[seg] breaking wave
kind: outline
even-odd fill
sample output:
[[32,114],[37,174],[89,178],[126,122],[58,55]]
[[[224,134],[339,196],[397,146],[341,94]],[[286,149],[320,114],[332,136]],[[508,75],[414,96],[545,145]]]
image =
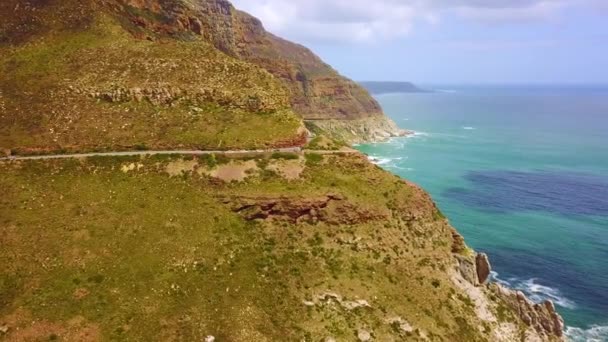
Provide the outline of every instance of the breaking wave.
[[491,279],[496,282],[507,287],[522,291],[531,300],[536,303],[540,303],[547,300],[551,300],[555,305],[569,309],[576,309],[576,303],[562,295],[559,290],[548,286],[539,284],[537,279],[533,278],[524,280],[513,277],[505,280],[498,277],[498,273],[492,271]]
[[566,327],[565,333],[569,341],[574,342],[603,342],[608,341],[608,326],[602,326],[594,325],[587,329],[585,329],[574,327]]
[[413,168],[401,166],[399,162],[403,160],[407,160],[407,157],[388,157],[371,155],[367,158],[374,164],[389,169],[394,169],[406,171],[413,171]]

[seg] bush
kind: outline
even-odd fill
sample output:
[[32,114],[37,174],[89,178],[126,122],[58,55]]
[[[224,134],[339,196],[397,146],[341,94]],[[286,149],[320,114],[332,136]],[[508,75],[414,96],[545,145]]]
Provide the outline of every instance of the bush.
[[299,155],[295,153],[283,152],[276,152],[272,154],[271,158],[273,159],[277,159],[292,160],[299,159]]
[[323,155],[315,153],[308,153],[305,155],[307,167],[308,166],[313,166],[319,164],[323,159]]

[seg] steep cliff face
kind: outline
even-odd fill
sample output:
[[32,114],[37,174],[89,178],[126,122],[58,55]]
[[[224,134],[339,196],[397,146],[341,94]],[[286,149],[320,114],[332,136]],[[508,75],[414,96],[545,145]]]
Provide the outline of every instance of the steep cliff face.
[[[202,37],[224,52],[262,67],[280,80],[290,92],[292,108],[306,120],[335,120],[334,127],[340,127],[339,133],[350,141],[375,140],[405,134],[384,115],[379,105],[364,88],[339,74],[307,48],[280,38],[266,31],[259,20],[246,13],[236,10],[229,2],[222,0],[201,0],[190,3],[171,2],[163,3],[162,7],[153,1],[128,1],[123,10],[131,14],[131,21],[152,32],[173,35],[194,34]],[[364,125],[366,130],[355,130],[356,135],[344,134],[352,132],[352,121],[357,121],[359,126]],[[164,21],[156,20],[162,13]],[[145,12],[129,10],[135,8]],[[321,123],[320,128],[326,127]]]
[[[218,48],[223,51],[261,66],[283,81],[292,92],[292,102],[294,109],[306,119],[357,119],[383,115],[379,105],[362,87],[340,75],[308,49],[302,46],[285,40],[268,33],[258,19],[244,12],[236,10],[227,0],[202,0],[190,2],[164,2],[160,5],[154,1],[126,1],[128,7],[146,10],[138,17],[136,13],[132,20],[139,23],[144,23],[154,31],[175,34],[188,31],[201,36],[210,41]],[[146,12],[159,16],[163,14],[170,23],[162,23],[152,17],[153,22],[146,21]]]

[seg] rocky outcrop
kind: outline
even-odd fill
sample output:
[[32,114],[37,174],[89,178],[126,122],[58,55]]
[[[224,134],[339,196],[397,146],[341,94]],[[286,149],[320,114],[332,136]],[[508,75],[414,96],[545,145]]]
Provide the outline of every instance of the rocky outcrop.
[[477,279],[480,284],[484,284],[487,280],[491,272],[491,266],[488,259],[487,255],[484,253],[478,253],[475,259]]
[[383,116],[376,116],[367,118],[351,120],[309,120],[305,123],[314,131],[319,130],[338,140],[350,143],[359,143],[369,141],[385,141],[393,137],[398,137],[410,134],[410,132],[401,129],[391,120],[387,117]]
[[478,253],[474,255],[455,254],[455,257],[458,262],[458,270],[465,280],[474,285],[479,286],[485,284],[489,277],[491,271],[491,267],[487,255],[483,253]]
[[469,256],[459,255],[461,254],[454,254],[457,261],[457,267],[458,271],[463,278],[470,283],[476,286],[479,286],[479,278],[477,272],[476,265],[473,258]]
[[363,223],[376,220],[385,219],[388,217],[388,213],[378,212],[371,212],[352,203],[342,196],[337,194],[329,194],[325,196],[300,198],[280,197],[276,198],[264,197],[245,197],[225,198],[221,200],[230,206],[233,211],[241,215],[247,220],[284,220],[293,223],[301,223],[306,222],[312,224],[323,222],[333,225]]
[[[237,108],[251,112],[270,112],[275,111],[281,108],[283,104],[278,100],[267,92],[248,93],[244,92],[237,93],[226,90],[221,90],[217,87],[209,87],[203,85],[197,89],[192,90],[184,89],[180,87],[172,87],[167,84],[157,84],[156,87],[147,87],[143,88],[137,87],[129,88],[122,86],[110,86],[109,89],[102,89],[90,87],[69,89],[77,94],[85,94],[93,98],[112,103],[121,103],[133,101],[138,102],[146,101],[156,105],[167,105],[174,106],[179,104],[200,105],[205,105],[209,103],[213,103],[233,108]],[[192,107],[195,112],[203,112],[203,110]]]
[[495,283],[490,285],[491,291],[504,301],[512,310],[516,312],[521,320],[527,325],[531,327],[544,339],[556,338],[563,339],[564,322],[560,315],[556,312],[554,304],[550,301],[546,301],[538,304],[534,303],[530,300],[520,291],[515,291]]
[[[454,254],[457,261],[457,270],[462,277],[471,284],[481,289],[485,292],[489,292],[493,294],[507,305],[525,325],[531,327],[535,331],[527,333],[536,336],[542,340],[551,340],[562,341],[563,337],[564,321],[555,309],[554,305],[550,300],[537,304],[528,299],[523,292],[510,289],[503,286],[497,283],[491,283],[488,285],[484,285],[488,280],[491,270],[491,266],[487,255],[483,253],[478,253],[473,256],[467,256],[459,254]],[[529,340],[534,340],[531,336]]]

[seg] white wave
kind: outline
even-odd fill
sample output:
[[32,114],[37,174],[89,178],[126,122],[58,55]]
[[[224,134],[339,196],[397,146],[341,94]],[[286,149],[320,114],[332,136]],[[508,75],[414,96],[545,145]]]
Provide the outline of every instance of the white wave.
[[373,163],[380,166],[380,165],[384,165],[390,163],[391,161],[391,159],[389,158],[374,158],[370,160],[373,162],[371,163]]
[[536,303],[540,303],[547,300],[550,300],[560,307],[571,309],[576,309],[576,303],[573,301],[563,296],[559,290],[548,286],[542,285],[537,283],[537,279],[533,278],[524,280],[516,278],[510,278],[505,280],[498,277],[498,273],[492,271],[491,279],[496,282],[514,289],[519,290],[525,293],[529,299]]
[[456,90],[446,89],[437,89],[434,91],[442,93],[457,93],[457,91]]
[[406,135],[405,138],[423,137],[427,137],[431,135],[430,134],[425,132],[416,131],[412,131],[411,134]]
[[382,165],[386,165],[395,161],[399,161],[403,159],[403,157],[395,157],[391,158],[389,157],[373,156],[369,156],[368,159],[373,163],[380,166]]
[[565,334],[569,341],[574,342],[604,342],[608,341],[608,326],[602,326],[594,325],[587,329],[585,329],[574,327],[566,327]]
[[467,130],[476,130],[476,128],[471,126],[463,126],[462,129]]
[[409,172],[414,171],[414,169],[412,168],[406,167],[402,167],[394,165],[390,165],[389,167],[393,169],[401,170]]

